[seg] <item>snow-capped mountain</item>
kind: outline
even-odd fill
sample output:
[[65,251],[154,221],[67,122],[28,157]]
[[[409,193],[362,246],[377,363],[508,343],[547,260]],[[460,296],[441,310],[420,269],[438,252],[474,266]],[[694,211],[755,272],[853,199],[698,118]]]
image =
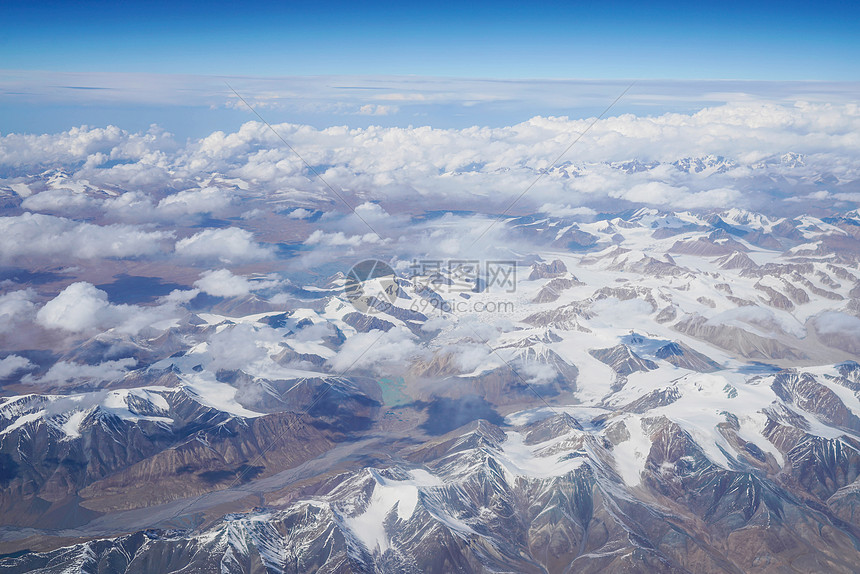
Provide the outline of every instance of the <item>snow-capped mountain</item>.
[[[852,213],[830,218],[773,218],[739,209],[697,213],[644,209],[584,222],[561,216],[508,217],[503,225],[518,236],[513,289],[484,269],[466,278],[462,265],[399,271],[395,281],[374,290],[349,290],[344,275],[288,285],[277,294],[224,296],[130,334],[117,328],[82,337],[31,373],[6,376],[0,409],[0,565],[8,572],[308,572],[713,572],[853,572],[860,561],[860,526],[855,511],[860,463],[860,271],[860,227]],[[724,157],[676,165],[685,171],[734,169]],[[93,367],[88,377],[59,376],[71,363]],[[646,164],[618,166],[633,171],[654,168]],[[781,163],[802,166],[800,157]]]

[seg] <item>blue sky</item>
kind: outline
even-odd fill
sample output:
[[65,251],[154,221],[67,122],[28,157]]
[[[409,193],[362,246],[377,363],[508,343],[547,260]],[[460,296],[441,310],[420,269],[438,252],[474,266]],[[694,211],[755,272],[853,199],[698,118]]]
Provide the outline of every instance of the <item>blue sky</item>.
[[746,2],[728,6],[715,2],[624,2],[600,1],[524,3],[520,2],[426,3],[392,2],[222,2],[192,3],[156,1],[11,2],[4,0],[0,9],[0,50],[3,69],[91,72],[95,71],[267,76],[347,74],[405,74],[483,78],[631,78],[801,80],[856,80],[860,74],[860,39],[855,31],[860,18],[860,2]]
[[[199,137],[217,129],[230,130],[255,117],[236,102],[224,83],[225,78],[260,109],[268,121],[316,125],[428,125],[450,127],[511,125],[537,115],[595,116],[633,80],[672,80],[659,85],[638,82],[612,113],[692,112],[706,106],[749,97],[784,100],[855,99],[860,75],[860,2],[748,2],[725,6],[719,3],[614,1],[425,3],[393,2],[224,2],[190,3],[178,1],[0,1],[0,133],[60,131],[84,124],[146,130],[154,122],[179,136]],[[727,83],[701,82],[710,79],[732,80]]]

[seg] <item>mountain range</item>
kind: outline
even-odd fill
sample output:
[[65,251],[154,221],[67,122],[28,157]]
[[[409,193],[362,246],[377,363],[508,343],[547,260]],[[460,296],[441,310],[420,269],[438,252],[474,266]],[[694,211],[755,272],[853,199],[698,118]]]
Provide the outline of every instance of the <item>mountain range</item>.
[[[502,288],[483,273],[468,281],[450,265],[412,273],[392,260],[393,277],[381,289],[349,290],[343,274],[282,282],[273,290],[195,298],[172,315],[136,331],[114,327],[77,336],[50,353],[35,347],[14,351],[33,365],[29,372],[12,370],[0,383],[0,567],[7,572],[731,572],[855,572],[860,561],[860,348],[860,215],[855,211],[779,218],[737,209],[695,212],[645,208],[597,217],[590,222],[544,214],[503,217],[503,227],[522,241],[506,252],[516,270],[515,289]],[[677,163],[686,171],[732,169],[727,159]],[[802,165],[802,158],[785,156],[781,164]]]

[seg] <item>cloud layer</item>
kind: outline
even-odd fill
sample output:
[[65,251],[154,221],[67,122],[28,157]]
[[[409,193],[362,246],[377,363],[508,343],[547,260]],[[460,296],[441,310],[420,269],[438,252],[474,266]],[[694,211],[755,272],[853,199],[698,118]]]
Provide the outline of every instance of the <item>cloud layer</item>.
[[[274,127],[314,168],[313,172],[264,124],[250,121],[233,133],[216,132],[181,147],[165,132],[130,133],[117,128],[78,128],[55,135],[7,135],[0,138],[0,168],[23,174],[48,166],[73,170],[70,179],[23,199],[23,209],[60,215],[99,208],[114,219],[160,221],[204,214],[234,215],[245,195],[278,195],[291,200],[296,219],[322,201],[341,208],[339,195],[356,205],[366,201],[409,201],[424,209],[502,206],[531,186],[522,207],[534,210],[546,205],[559,205],[566,213],[583,207],[602,208],[614,200],[647,205],[709,208],[738,203],[765,205],[770,198],[762,189],[789,200],[805,192],[812,201],[830,202],[852,198],[860,172],[860,110],[856,104],[824,104],[799,101],[792,104],[747,101],[702,109],[692,114],[670,113],[655,116],[619,115],[598,121],[540,116],[506,128],[435,129],[428,127],[313,128],[289,123]],[[122,187],[124,194],[100,197],[80,192],[81,185],[97,188]],[[240,186],[232,190],[198,183],[212,178],[217,173]],[[535,180],[578,137],[578,141],[550,172]]]
[[[8,134],[0,137],[0,264],[57,268],[108,267],[124,260],[193,269],[180,280],[214,296],[246,295],[262,286],[248,284],[247,273],[270,273],[282,258],[290,261],[283,269],[317,270],[338,259],[364,253],[407,261],[414,256],[465,257],[490,255],[470,251],[477,241],[503,258],[513,244],[503,224],[491,226],[499,214],[543,214],[588,221],[602,213],[648,206],[670,209],[705,210],[744,207],[778,216],[812,210],[842,212],[856,208],[860,195],[860,108],[854,103],[738,99],[689,113],[670,112],[657,115],[620,114],[599,120],[537,116],[512,126],[441,129],[424,126],[351,128],[339,125],[321,129],[299,124],[274,124],[277,135],[264,123],[251,120],[232,132],[219,131],[182,143],[155,126],[137,134],[117,127],[77,128],[55,134]],[[391,91],[385,97],[399,105],[422,94]]]

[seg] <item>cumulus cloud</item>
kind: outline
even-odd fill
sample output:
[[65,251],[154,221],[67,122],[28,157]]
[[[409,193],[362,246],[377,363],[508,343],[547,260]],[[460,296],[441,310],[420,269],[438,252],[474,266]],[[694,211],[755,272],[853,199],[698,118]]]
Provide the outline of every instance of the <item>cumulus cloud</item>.
[[[0,139],[0,165],[22,165],[40,156],[37,149],[53,163],[71,166],[86,162],[71,178],[110,183],[135,190],[163,188],[168,180],[181,191],[152,202],[151,212],[162,216],[207,213],[230,208],[234,198],[214,184],[199,190],[187,189],[188,182],[209,181],[213,172],[252,183],[258,189],[313,202],[325,198],[332,206],[341,203],[313,173],[318,172],[353,205],[371,210],[375,202],[419,201],[423,208],[498,208],[529,189],[521,208],[587,216],[583,209],[602,210],[621,201],[687,208],[719,207],[740,202],[770,206],[767,195],[775,192],[758,187],[759,175],[810,179],[827,172],[842,183],[860,179],[860,154],[854,153],[860,143],[860,113],[855,105],[746,100],[708,107],[693,113],[667,113],[649,116],[625,114],[598,120],[579,142],[574,152],[537,181],[535,177],[592,124],[592,118],[536,117],[512,126],[453,129],[372,126],[356,129],[339,126],[320,129],[287,123],[274,126],[315,169],[312,173],[262,122],[248,122],[232,133],[218,131],[181,147],[161,133],[131,134],[116,128],[82,128],[48,136],[7,136]],[[25,200],[30,209],[56,213],[88,200],[56,189]],[[387,107],[365,102],[362,113],[383,114]],[[828,191],[834,199],[846,192],[841,183]],[[810,198],[828,200],[810,182]],[[359,234],[358,228],[342,228],[346,236]],[[290,217],[299,218],[309,214],[297,209]]]
[[444,216],[412,231],[409,244],[403,247],[432,259],[478,259],[482,260],[495,258],[510,259],[511,253],[508,249],[510,237],[504,226],[495,224],[496,217],[477,215],[461,215],[447,212]]
[[693,191],[686,186],[677,186],[658,180],[654,180],[634,185],[628,189],[610,192],[610,196],[627,200],[635,203],[659,206],[676,206],[682,208],[709,208],[724,207],[737,204],[742,195],[739,191],[727,188],[706,189],[699,191]]
[[433,317],[422,323],[421,330],[425,332],[431,333],[438,330],[442,330],[446,328],[451,326],[452,322],[450,319],[443,317]]
[[660,205],[684,196],[688,191],[686,188],[676,187],[661,181],[652,181],[635,185],[629,189],[622,192],[609,192],[614,196],[630,200],[637,203],[656,204]]
[[211,295],[221,297],[235,297],[249,294],[252,289],[252,284],[245,277],[233,275],[228,269],[220,269],[218,270],[211,270],[204,272],[194,285],[202,291]]
[[154,306],[122,306],[116,305],[112,307],[128,307],[131,311],[126,315],[118,313],[117,317],[122,317],[123,321],[114,327],[120,333],[137,334],[150,327],[158,328],[158,323],[169,322],[174,320],[186,312],[183,306],[200,293],[198,289],[181,290],[177,289],[165,296],[158,298]]
[[[324,213],[316,222],[316,228],[305,240],[305,245],[314,248],[301,254],[302,264],[311,266],[346,255],[351,256],[360,251],[369,248],[378,254],[382,248],[404,238],[404,232],[409,224],[409,217],[390,214],[377,203],[365,202],[357,205],[351,213],[344,214],[333,212]],[[409,228],[409,236],[419,231],[414,225]]]
[[573,207],[567,204],[545,203],[537,209],[541,213],[557,217],[578,217],[589,218],[597,215],[597,211],[591,208],[583,206],[579,206]]
[[540,385],[552,382],[557,379],[558,373],[553,366],[535,361],[520,361],[516,367],[517,372],[526,379],[526,383]]
[[325,321],[321,321],[304,327],[298,330],[295,335],[296,340],[305,342],[310,341],[318,341],[326,337],[334,336],[335,332],[333,326],[329,323]]
[[88,381],[110,382],[123,378],[137,363],[136,359],[128,358],[111,361],[108,361],[93,365],[62,361],[56,363],[42,376],[37,378],[32,375],[26,375],[21,382],[49,385],[62,385],[75,382]]
[[860,202],[860,193],[852,192],[848,192],[832,193],[827,190],[820,190],[796,196],[785,197],[785,201],[795,203],[820,202],[830,202],[834,200],[852,202],[856,203]]
[[358,115],[383,116],[396,114],[399,110],[399,107],[390,105],[366,104],[360,107],[358,111]]
[[286,216],[291,219],[307,219],[313,216],[315,212],[304,208],[296,208],[287,214]]
[[47,302],[38,312],[36,316],[37,322],[47,328],[78,332],[88,331],[98,327],[104,327],[118,323],[131,314],[131,307],[124,305],[113,305],[109,302],[107,293],[86,282],[77,282],[68,286],[53,299]]
[[34,368],[34,366],[27,358],[12,354],[0,360],[0,379],[8,378],[16,373]]
[[[190,189],[170,194],[158,200],[156,192],[148,193],[140,190],[126,191],[117,195],[90,194],[83,190],[64,187],[49,189],[31,195],[22,201],[21,207],[29,211],[68,217],[91,219],[97,214],[103,214],[108,222],[155,224],[166,224],[174,227],[185,222],[192,224],[200,220],[203,215],[228,216],[232,207],[238,203],[232,193],[219,187],[210,186],[199,189]],[[141,184],[131,178],[119,178],[116,184],[126,188],[132,186],[137,187]],[[89,185],[89,181],[77,181],[69,185],[81,187]]]
[[0,163],[11,166],[65,164],[77,162],[85,159],[91,154],[110,150],[129,135],[115,125],[104,128],[91,129],[86,127],[74,128],[59,134],[32,135],[28,134],[9,134],[0,139]]
[[[740,191],[729,188],[716,188],[695,192],[679,198],[676,204],[680,207],[689,209],[710,208],[724,208],[729,206],[738,205],[744,196]],[[662,205],[667,206],[673,205],[673,201],[667,201]]]
[[85,162],[84,169],[100,165],[109,160],[127,161],[137,165],[157,165],[164,152],[175,150],[176,146],[171,134],[154,126],[144,133],[131,133],[115,126],[108,126],[104,128],[93,128],[81,126],[56,134],[8,134],[0,138],[0,165],[12,167],[30,167],[68,165],[75,165]]
[[596,314],[607,325],[620,325],[629,324],[634,317],[641,316],[646,316],[654,312],[651,304],[644,300],[637,298],[622,301],[614,297],[609,297],[595,301],[589,309]]
[[480,343],[476,343],[470,344],[462,343],[454,347],[449,348],[448,351],[454,353],[454,359],[455,363],[462,373],[470,373],[478,369],[489,361],[494,364],[495,358],[491,349],[485,345]]
[[132,305],[113,304],[109,301],[107,293],[86,282],[78,282],[70,285],[49,301],[36,313],[35,319],[38,324],[49,329],[57,329],[74,333],[83,333],[94,332],[113,328],[120,332],[134,334],[155,323],[174,317],[179,314],[181,305],[199,292],[195,290],[183,291],[175,291],[167,296],[160,298],[157,305],[148,307]]
[[131,221],[135,222],[150,221],[154,218],[155,208],[154,198],[143,192],[135,190],[136,191],[128,191],[116,197],[110,198],[102,202],[101,207],[109,217],[115,218],[124,221]]
[[92,209],[99,203],[88,195],[65,188],[59,188],[46,190],[28,197],[21,204],[22,208],[30,211],[39,212],[55,213],[61,215]]
[[816,318],[819,332],[829,334],[840,333],[844,333],[860,339],[860,319],[843,313],[833,311],[824,313]]
[[34,302],[35,292],[29,289],[19,290],[0,295],[0,333],[7,333],[14,332],[20,324],[31,321],[36,311],[36,306]]
[[158,254],[166,241],[172,237],[172,231],[147,231],[131,225],[117,224],[103,226],[75,221],[66,218],[40,214],[25,213],[19,216],[0,217],[0,258],[10,260],[19,257],[41,256],[54,259],[77,258],[83,259],[132,257]]
[[318,229],[311,233],[305,242],[308,245],[320,245],[340,247],[348,246],[351,247],[356,247],[363,244],[374,243],[381,243],[380,239],[374,232],[370,232],[360,235],[347,235],[342,232],[327,233]]
[[335,372],[344,373],[350,371],[373,368],[379,374],[390,374],[404,370],[409,360],[424,353],[415,336],[405,328],[393,328],[386,332],[375,330],[365,333],[357,333],[348,339],[335,357],[329,361]]
[[267,358],[270,352],[265,345],[279,342],[281,337],[275,330],[264,326],[254,326],[246,324],[239,324],[219,331],[212,335],[208,342],[208,351],[211,358],[210,368],[213,370],[224,369],[230,370],[245,369],[258,362]]
[[230,193],[217,187],[206,187],[198,190],[186,190],[167,196],[158,203],[157,208],[163,215],[183,215],[203,213],[220,213],[233,203],[233,198]]
[[860,320],[856,317],[835,311],[827,311],[814,318],[813,323],[822,341],[831,346],[855,354],[860,353]]
[[273,247],[255,242],[251,232],[237,228],[227,228],[225,229],[207,229],[192,236],[178,241],[175,246],[175,253],[182,257],[201,261],[216,260],[225,263],[239,263],[272,259],[275,255]]

